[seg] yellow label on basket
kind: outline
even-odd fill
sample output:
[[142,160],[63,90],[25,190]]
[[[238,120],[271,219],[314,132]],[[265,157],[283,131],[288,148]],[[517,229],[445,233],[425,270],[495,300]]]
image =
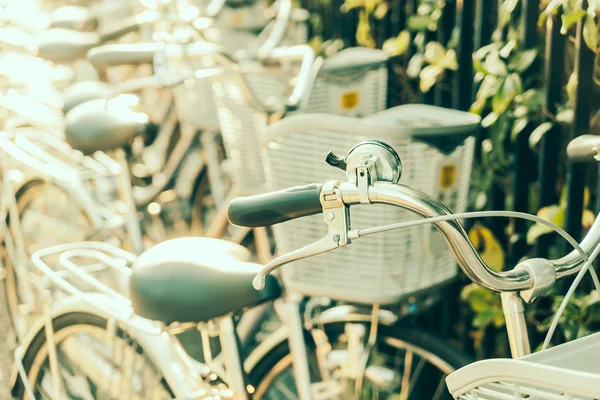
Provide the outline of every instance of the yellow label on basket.
[[358,92],[359,91],[348,91],[350,92],[346,92],[342,93],[341,98],[341,102],[342,108],[346,110],[350,110],[356,108],[360,101],[360,96]]
[[238,11],[236,12],[234,12],[232,16],[232,24],[236,25],[240,25],[243,24],[244,20],[244,16],[242,12]]
[[440,170],[440,174],[439,183],[441,188],[445,190],[449,189],[455,184],[456,180],[457,170],[457,166],[454,164],[448,164],[446,165],[442,165]]

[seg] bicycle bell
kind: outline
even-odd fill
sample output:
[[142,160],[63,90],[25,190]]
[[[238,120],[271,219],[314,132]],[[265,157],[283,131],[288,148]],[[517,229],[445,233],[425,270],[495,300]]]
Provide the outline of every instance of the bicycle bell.
[[402,166],[400,158],[396,151],[389,145],[381,141],[373,140],[361,142],[351,149],[344,159],[332,152],[327,155],[326,160],[327,163],[340,169],[345,170],[348,180],[353,183],[357,183],[357,171],[367,169],[369,176],[370,183],[378,181],[398,183],[402,173]]

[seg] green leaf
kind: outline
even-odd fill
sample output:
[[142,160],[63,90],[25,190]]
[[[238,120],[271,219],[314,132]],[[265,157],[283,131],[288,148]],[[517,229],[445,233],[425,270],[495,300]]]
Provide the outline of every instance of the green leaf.
[[504,268],[505,258],[504,250],[496,237],[490,229],[480,224],[476,224],[468,231],[468,236],[473,245],[478,251],[483,260],[489,267],[495,271],[500,271]]
[[573,72],[570,77],[567,84],[566,88],[567,96],[570,102],[572,105],[575,98],[575,94],[577,87],[578,83],[578,79],[577,74]]
[[501,76],[507,75],[507,71],[506,64],[501,60],[497,51],[493,51],[486,56],[483,63],[483,67],[492,74],[496,75]]
[[[519,106],[513,111],[513,116],[516,118],[522,118],[528,115],[529,111],[529,109],[527,106],[523,105]],[[517,102],[517,100],[515,97],[515,102]]]
[[483,61],[486,57],[489,54],[494,51],[498,51],[500,49],[499,48],[498,44],[494,43],[490,44],[482,47],[475,52],[473,56],[475,58]]
[[556,118],[558,122],[569,124],[567,123],[572,123],[574,118],[574,111],[572,108],[568,108],[561,111],[557,114]]
[[517,41],[515,40],[510,40],[505,46],[500,49],[499,54],[502,58],[508,58],[513,50],[515,49],[517,45]]
[[423,55],[419,53],[417,53],[413,55],[409,61],[407,68],[407,75],[412,78],[417,78],[419,75],[420,71],[421,71],[424,60],[423,59]]
[[382,2],[377,5],[373,14],[376,19],[380,20],[384,18],[387,14],[389,9],[389,4],[386,2]]
[[515,98],[515,102],[523,106],[527,107],[528,113],[532,111],[538,110],[543,104],[544,99],[543,98],[543,94],[541,90],[535,89],[529,89],[523,93],[519,95]]
[[410,43],[410,33],[406,30],[402,30],[397,37],[386,40],[383,45],[382,49],[390,56],[396,56],[400,55],[405,54],[409,47]]
[[511,139],[514,141],[517,137],[529,123],[529,119],[527,117],[523,117],[518,119],[514,122],[511,132]]
[[493,112],[490,112],[481,122],[481,124],[483,128],[487,128],[494,124],[497,120],[498,120],[499,116],[497,113]]
[[499,114],[503,114],[508,108],[515,97],[522,92],[522,84],[519,74],[514,73],[509,75],[500,86],[499,90],[497,91],[492,100],[492,108],[495,113]]
[[449,49],[442,58],[439,62],[439,64],[442,68],[451,70],[456,71],[458,68],[457,57],[456,53],[454,49]]
[[420,79],[419,84],[420,90],[424,93],[428,92],[434,84],[438,81],[439,77],[443,74],[443,68],[437,65],[429,65],[423,68],[419,74]]
[[439,64],[445,55],[446,51],[443,45],[436,41],[432,41],[427,43],[424,55],[424,60],[430,64],[434,65]]
[[432,22],[431,16],[427,15],[413,15],[408,18],[407,24],[407,28],[412,31],[424,31],[428,30],[429,26]]
[[574,25],[582,18],[586,15],[586,11],[584,10],[579,10],[569,14],[566,13],[561,16],[562,23],[561,32],[562,34],[566,34],[569,29]]
[[476,114],[481,115],[487,103],[485,99],[481,98],[477,98],[475,102],[473,103],[469,109],[469,112]]
[[556,10],[561,4],[563,0],[552,0],[541,14],[538,20],[538,26],[541,27],[546,20],[548,16]]
[[500,85],[502,79],[492,75],[487,75],[483,80],[476,95],[476,99],[482,99],[484,100],[494,95],[497,91]]
[[485,206],[487,203],[487,194],[483,191],[482,191],[477,194],[475,202],[475,209],[478,210],[483,210]]
[[489,70],[488,72],[483,66],[481,59],[477,58],[474,54],[472,58],[473,62],[473,67],[475,72],[480,74],[487,75],[489,74]]
[[[539,210],[537,215],[542,218],[554,223],[560,227],[564,226],[566,207],[558,205],[551,205],[543,208]],[[537,240],[537,238],[543,235],[554,232],[551,228],[541,224],[537,223],[529,228],[527,235],[527,243],[531,245]]]
[[585,23],[583,29],[583,37],[585,42],[589,48],[593,51],[598,51],[598,28],[595,22],[594,17],[588,14],[586,17]]
[[554,123],[550,122],[544,122],[535,129],[534,130],[531,134],[529,138],[529,145],[531,149],[536,149],[537,147],[539,142],[543,137],[554,125]]
[[530,49],[523,52],[517,53],[510,62],[508,66],[509,69],[519,72],[522,72],[526,70],[531,66],[538,54],[538,49]]

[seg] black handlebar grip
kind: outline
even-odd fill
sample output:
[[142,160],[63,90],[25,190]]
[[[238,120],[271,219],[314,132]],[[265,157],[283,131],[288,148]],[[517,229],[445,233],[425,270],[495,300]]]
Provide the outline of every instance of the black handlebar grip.
[[228,217],[230,222],[235,225],[247,227],[261,227],[275,224],[302,217],[316,214],[322,212],[322,208],[320,200],[320,196],[322,185],[318,184],[310,184],[310,185],[294,187],[279,191],[246,197],[237,198],[231,201],[228,208]]
[[596,135],[582,135],[572,140],[567,147],[567,153],[570,160],[574,162],[589,162],[594,161],[594,157],[599,153],[596,149],[600,149],[600,136]]
[[112,66],[149,64],[153,62],[154,53],[160,47],[154,43],[138,43],[136,44],[110,44],[92,48],[88,53],[88,59],[93,66],[98,70],[103,70]]

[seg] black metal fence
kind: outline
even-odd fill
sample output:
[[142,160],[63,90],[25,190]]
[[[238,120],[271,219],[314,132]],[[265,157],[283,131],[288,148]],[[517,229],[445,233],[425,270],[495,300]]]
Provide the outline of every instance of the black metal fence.
[[[591,182],[597,182],[597,169],[584,164],[569,164],[564,155],[564,149],[571,138],[590,132],[590,120],[593,112],[600,104],[599,90],[593,80],[595,53],[584,44],[582,19],[567,35],[561,33],[561,10],[547,19],[544,24],[538,24],[541,8],[540,0],[520,0],[515,12],[519,22],[519,45],[523,48],[538,48],[538,56],[531,68],[523,72],[521,78],[524,82],[537,79],[537,87],[543,90],[543,105],[538,117],[529,121],[516,137],[506,140],[505,145],[511,157],[510,171],[512,187],[493,186],[488,194],[487,209],[505,209],[509,207],[516,211],[533,212],[559,201],[561,188],[567,188],[566,230],[577,239],[581,239],[584,202],[584,187]],[[467,111],[475,99],[478,84],[474,81],[473,54],[476,50],[492,42],[492,36],[498,25],[499,9],[503,0],[445,0],[442,16],[438,20],[436,31],[427,33],[427,39],[446,45],[453,39],[459,67],[456,71],[447,71],[443,80],[427,93],[420,93],[417,88],[411,95],[407,91],[397,68],[405,68],[413,50],[412,45],[404,56],[391,58],[389,64],[389,106],[410,102],[420,102]],[[325,40],[336,38],[342,39],[348,47],[357,45],[356,34],[360,11],[356,8],[346,12],[341,11],[343,0],[302,0],[302,6],[311,12],[313,24],[313,35],[319,34]],[[527,244],[525,238],[528,227],[523,221],[509,221],[495,220],[486,222],[506,248],[508,268],[525,255],[548,256],[550,247],[556,246],[555,239],[550,235],[541,236],[533,247]],[[376,46],[380,48],[386,39],[397,35],[407,27],[408,18],[416,13],[420,0],[389,0],[387,15],[381,19],[372,19],[371,32]],[[531,150],[529,137],[533,130],[543,122],[556,122],[559,105],[564,103],[566,83],[573,71],[578,78],[574,90],[572,122],[566,125],[556,123],[541,139],[535,151]],[[432,314],[424,317],[428,324],[443,332],[450,332],[452,321],[460,319],[455,310],[459,308],[458,300],[447,302]],[[484,128],[477,140],[476,158],[481,156],[481,145],[489,133]],[[600,207],[600,194],[595,183],[590,189],[596,200],[596,213]],[[463,343],[468,346],[469,339],[463,331]]]

